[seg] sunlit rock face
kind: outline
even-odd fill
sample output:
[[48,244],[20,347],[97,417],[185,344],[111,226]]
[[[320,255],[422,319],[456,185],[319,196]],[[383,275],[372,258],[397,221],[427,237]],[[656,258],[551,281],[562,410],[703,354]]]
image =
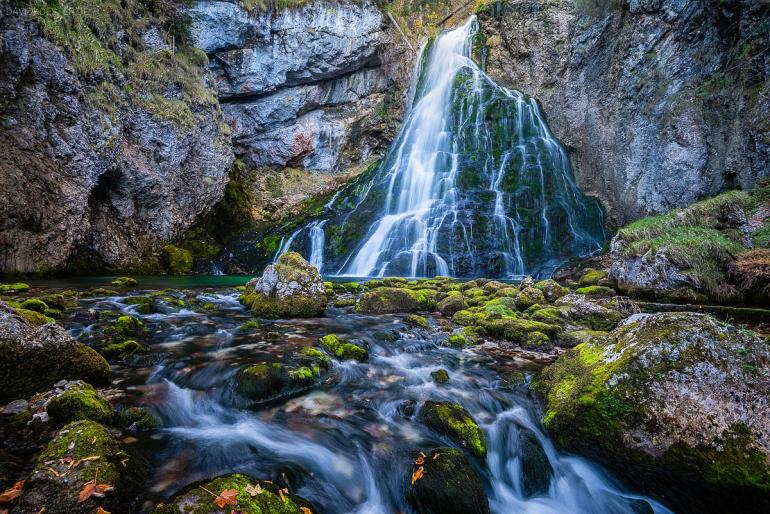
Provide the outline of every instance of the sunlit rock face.
[[248,11],[239,4],[227,2],[199,2],[189,10],[192,21],[191,33],[197,46],[209,54],[212,74],[225,117],[232,128],[235,151],[250,166],[291,166],[314,170],[331,171],[348,164],[365,160],[380,144],[377,133],[381,131],[382,116],[376,116],[375,111],[382,108],[389,81],[381,67],[380,55],[387,40],[382,13],[375,5],[316,1],[300,7],[271,12]]

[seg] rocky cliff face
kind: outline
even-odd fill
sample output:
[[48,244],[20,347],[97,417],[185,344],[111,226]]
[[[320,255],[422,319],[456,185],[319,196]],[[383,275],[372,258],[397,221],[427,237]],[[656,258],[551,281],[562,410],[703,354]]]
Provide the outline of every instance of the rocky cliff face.
[[193,37],[196,45],[210,56],[212,72],[226,119],[233,129],[233,142],[236,154],[250,167],[271,166],[291,166],[309,170],[329,172],[366,160],[372,153],[381,151],[390,138],[381,135],[388,130],[389,108],[386,90],[393,81],[381,64],[388,39],[380,9],[369,3],[314,1],[297,8],[271,12],[250,12],[239,3],[200,1],[190,9]]
[[0,31],[0,91],[0,144],[4,148],[0,162],[0,220],[0,272],[29,272],[61,268],[77,257],[109,267],[145,266],[164,242],[173,239],[222,196],[233,155],[215,96],[203,82],[207,74],[204,57],[193,50],[171,53],[155,24],[167,21],[166,13],[152,12],[137,2],[86,2],[53,6],[34,1],[23,11],[4,1]]
[[622,224],[642,216],[684,206],[728,188],[747,188],[770,169],[770,54],[766,51],[770,28],[770,5],[758,0],[729,0],[720,2],[672,0],[513,0],[489,5],[480,15],[488,46],[488,72],[500,82],[536,97],[543,105],[554,133],[568,146],[579,184],[604,202],[611,224]]

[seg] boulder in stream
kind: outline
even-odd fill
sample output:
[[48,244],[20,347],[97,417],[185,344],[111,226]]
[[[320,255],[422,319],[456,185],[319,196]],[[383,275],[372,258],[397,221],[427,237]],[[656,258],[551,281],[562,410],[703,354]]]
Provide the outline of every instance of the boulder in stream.
[[327,296],[323,281],[317,268],[308,262],[297,252],[288,252],[281,255],[276,263],[266,267],[261,277],[253,279],[247,283],[245,292],[241,297],[242,303],[251,309],[255,316],[266,318],[291,318],[320,316],[324,313],[327,303]]
[[427,455],[422,452],[416,456],[407,478],[406,491],[406,499],[417,514],[489,514],[488,499],[484,491],[483,484],[477,472],[461,451],[454,448],[442,447],[433,450]]
[[440,433],[447,435],[452,440],[466,448],[474,455],[479,458],[484,458],[486,454],[486,448],[484,435],[477,423],[462,405],[450,402],[437,402],[429,400],[424,403],[420,411],[420,419],[428,427]]
[[[156,507],[152,514],[218,514],[224,512],[240,512],[258,514],[302,514],[313,511],[307,501],[280,488],[271,482],[257,480],[242,474],[232,474],[219,477],[204,483],[195,484],[186,488],[166,502]],[[218,495],[230,499],[231,503],[224,503],[225,508],[219,508],[215,501]]]
[[37,326],[31,324],[6,304],[0,301],[0,402],[30,396],[36,392],[44,390],[62,379],[81,379],[96,385],[104,385],[108,383],[111,371],[105,359],[94,350],[74,340],[64,328],[54,323]]
[[[24,486],[24,492],[16,511],[27,513],[45,512],[49,514],[92,514],[100,506],[110,512],[129,512],[129,506],[146,478],[147,466],[143,460],[126,452],[124,448],[105,427],[92,421],[77,421],[65,426],[48,445],[38,458],[34,470]],[[79,502],[79,498],[90,484],[98,486],[96,492]]]
[[[722,323],[707,315],[691,313],[663,313],[650,315],[634,314],[605,337],[590,338],[567,352],[538,376],[532,387],[545,398],[544,424],[560,447],[597,459],[634,483],[658,494],[674,509],[687,512],[710,511],[753,512],[770,501],[770,349],[767,342],[751,332]],[[691,491],[682,496],[681,487]]]
[[113,411],[110,403],[89,384],[79,381],[70,383],[65,386],[65,391],[51,399],[46,408],[49,415],[58,421],[67,422],[81,420],[89,420],[106,424],[112,423]]

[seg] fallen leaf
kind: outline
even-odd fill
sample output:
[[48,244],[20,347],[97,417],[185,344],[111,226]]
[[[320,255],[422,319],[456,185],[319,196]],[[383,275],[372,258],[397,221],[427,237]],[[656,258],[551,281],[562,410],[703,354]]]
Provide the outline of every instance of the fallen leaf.
[[304,514],[313,514],[311,509],[310,509],[306,507],[300,507],[301,512]]
[[248,483],[245,489],[248,494],[253,497],[258,495],[262,493],[263,491],[262,487],[258,484],[254,485]]
[[120,461],[122,466],[125,467],[127,462],[128,462],[129,459],[127,458],[125,459],[124,459]]
[[91,442],[92,445],[96,443],[97,439],[97,437],[94,437]]
[[61,477],[61,474],[53,468],[49,466],[48,468],[47,466],[47,470],[52,473],[52,474],[58,478],[59,477]]
[[419,468],[414,471],[412,475],[411,484],[414,485],[416,481],[420,480],[423,477],[424,473],[424,468],[425,467],[421,466]]
[[436,461],[435,460],[442,454],[439,453],[437,453],[433,455],[432,460]]
[[16,499],[21,493],[24,484],[23,480],[16,482],[12,487],[4,491],[0,496],[0,503],[8,503]]
[[421,454],[415,461],[416,466],[417,465],[421,465],[424,464],[424,458]]
[[422,451],[418,453],[420,454],[419,455],[424,458],[427,457],[426,454],[425,455]]
[[223,508],[227,505],[237,505],[238,502],[236,498],[239,492],[234,489],[228,489],[223,491],[215,498],[214,502],[219,508]]
[[70,468],[70,469],[78,466],[84,462],[97,460],[101,457],[98,455],[92,455],[94,456],[90,456],[79,459],[77,461],[71,462],[70,463],[68,467]]
[[42,507],[41,507],[39,511],[38,510],[37,514],[42,514],[46,511],[46,507],[44,506]]
[[105,509],[100,506],[99,506],[96,512],[96,514],[111,514],[110,512],[105,510]]
[[99,498],[103,497],[106,493],[113,490],[115,488],[109,484],[97,484],[95,479],[86,483],[80,493],[78,497],[78,503],[84,502],[93,496]]
[[278,492],[280,498],[283,503],[284,501],[285,503],[286,499],[285,495],[289,493],[288,489],[284,488],[283,489],[279,489]]

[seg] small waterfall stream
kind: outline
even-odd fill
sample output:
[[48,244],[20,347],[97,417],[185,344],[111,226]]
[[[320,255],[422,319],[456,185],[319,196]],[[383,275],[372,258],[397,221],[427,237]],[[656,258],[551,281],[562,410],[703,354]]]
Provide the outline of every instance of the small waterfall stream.
[[[308,255],[322,255],[325,272],[349,276],[479,276],[512,278],[526,274],[547,275],[570,257],[587,255],[600,249],[604,239],[602,213],[597,203],[583,195],[574,181],[566,151],[552,135],[536,101],[493,82],[471,58],[478,24],[473,16],[463,26],[440,34],[423,49],[415,74],[414,101],[398,137],[380,164],[327,202],[323,228],[315,220],[295,232],[278,251],[278,255],[290,248]],[[326,238],[312,233],[322,228]]]

